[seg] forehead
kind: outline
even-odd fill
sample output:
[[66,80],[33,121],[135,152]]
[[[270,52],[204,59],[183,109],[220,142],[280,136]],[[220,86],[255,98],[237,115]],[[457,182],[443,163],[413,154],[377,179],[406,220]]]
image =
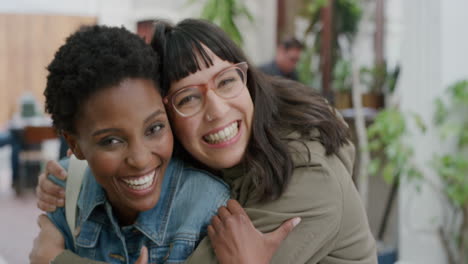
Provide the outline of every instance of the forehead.
[[76,125],[87,127],[99,127],[116,124],[123,125],[142,121],[151,113],[158,109],[164,109],[164,107],[161,96],[156,87],[153,81],[144,79],[125,79],[118,84],[101,90],[95,93],[84,103],[80,112],[79,119]]

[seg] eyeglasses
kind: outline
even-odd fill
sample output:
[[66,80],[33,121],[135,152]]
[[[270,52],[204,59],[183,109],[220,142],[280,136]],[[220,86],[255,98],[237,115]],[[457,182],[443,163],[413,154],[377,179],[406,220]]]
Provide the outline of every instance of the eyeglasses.
[[176,111],[179,114],[184,117],[192,116],[198,113],[203,107],[205,103],[206,93],[211,88],[220,98],[229,99],[239,96],[246,85],[246,81],[248,65],[246,62],[241,62],[225,69],[216,74],[208,83],[204,84],[185,87],[173,93],[168,94],[164,99],[165,104],[170,102],[172,106]]

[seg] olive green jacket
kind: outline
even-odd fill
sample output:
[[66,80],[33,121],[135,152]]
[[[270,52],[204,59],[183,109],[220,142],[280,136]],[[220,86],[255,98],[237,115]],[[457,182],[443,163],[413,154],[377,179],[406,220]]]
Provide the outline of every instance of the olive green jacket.
[[[352,179],[355,150],[351,143],[341,148],[337,155],[326,156],[324,146],[317,141],[309,141],[304,144],[294,140],[289,145],[292,152],[295,165],[294,173],[286,190],[278,200],[266,203],[257,203],[253,201],[253,184],[249,177],[240,177],[238,173],[226,173],[223,178],[231,185],[233,198],[238,200],[244,208],[257,229],[263,232],[269,232],[277,228],[282,222],[297,216],[301,216],[302,220],[282,243],[271,262],[275,264],[299,263],[346,264],[350,263],[377,264],[376,245],[368,224],[366,213]],[[205,238],[185,263],[217,263],[216,259],[208,238]],[[288,140],[300,138],[296,132],[287,136]]]

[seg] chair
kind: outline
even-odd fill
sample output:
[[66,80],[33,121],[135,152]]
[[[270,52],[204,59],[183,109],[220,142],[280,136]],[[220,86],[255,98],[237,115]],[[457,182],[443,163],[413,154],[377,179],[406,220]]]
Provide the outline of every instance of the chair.
[[19,169],[17,182],[15,185],[15,190],[18,196],[22,193],[24,189],[30,187],[34,188],[37,184],[37,177],[41,170],[41,165],[47,161],[47,157],[42,150],[42,143],[46,140],[59,138],[54,128],[47,126],[26,126],[21,132],[20,134],[22,146],[19,155]]

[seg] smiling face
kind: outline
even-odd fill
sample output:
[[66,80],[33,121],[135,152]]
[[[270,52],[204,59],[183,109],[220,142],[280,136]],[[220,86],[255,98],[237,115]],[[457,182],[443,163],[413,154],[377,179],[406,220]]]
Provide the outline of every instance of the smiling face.
[[144,79],[125,79],[117,85],[99,91],[92,95],[81,108],[81,111],[76,123],[76,135],[66,134],[66,138],[78,158],[87,160],[92,171],[97,181],[105,190],[108,198],[122,224],[130,224],[134,222],[139,212],[146,211],[154,207],[159,199],[164,173],[168,165],[173,149],[173,138],[161,96],[155,87],[152,81]]
[[[205,96],[205,101],[201,110],[193,116],[184,117],[177,113],[173,107],[169,107],[174,132],[181,143],[184,147],[194,158],[213,169],[218,169],[229,168],[239,164],[245,154],[251,133],[254,107],[247,87],[244,87],[239,95],[233,98],[225,99],[216,94],[213,89],[207,89]],[[208,50],[213,62],[213,66],[206,68],[201,62],[202,69],[182,79],[171,84],[169,94],[175,93],[187,86],[208,84],[213,85],[212,79],[219,73],[234,64],[221,59]]]

